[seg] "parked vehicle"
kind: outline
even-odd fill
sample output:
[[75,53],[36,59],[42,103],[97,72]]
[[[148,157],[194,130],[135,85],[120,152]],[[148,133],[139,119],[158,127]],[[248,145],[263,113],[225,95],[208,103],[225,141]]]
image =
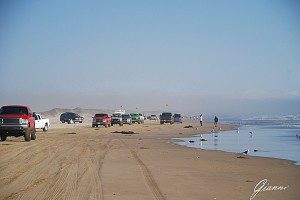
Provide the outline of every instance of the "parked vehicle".
[[99,113],[101,114],[95,114],[94,118],[93,116],[92,127],[97,127],[101,125],[106,126],[104,127],[109,127],[113,124],[112,123],[111,119],[108,114],[104,113]]
[[140,117],[141,123],[144,123],[145,119],[145,116],[143,114],[139,113],[138,114]]
[[132,119],[132,123],[136,123],[141,124],[139,123],[144,123],[144,118],[142,114],[138,113],[131,113],[130,115]]
[[174,122],[174,116],[173,118],[172,113],[168,112],[165,112],[161,114],[160,117],[160,124],[168,123],[173,124]]
[[123,124],[127,124],[131,125],[132,123],[132,119],[130,114],[123,114],[122,117]]
[[85,118],[75,113],[70,112],[66,112],[66,113],[61,114],[60,119],[61,122],[63,123],[67,122],[69,124],[77,122],[82,123],[84,119]]
[[120,124],[118,125],[123,126],[122,114],[125,114],[125,110],[118,110],[114,112],[111,118],[112,122],[112,126],[115,124]]
[[41,129],[45,132],[47,131],[50,125],[50,123],[49,119],[43,119],[41,115],[40,114],[36,114],[35,117],[35,129]]
[[35,118],[34,119],[35,114],[28,106],[24,106],[15,105],[11,106],[3,106],[0,111],[0,129],[1,141],[5,141],[6,140],[8,136],[12,136],[17,137],[24,136],[26,142],[27,141],[34,140],[36,139]]
[[181,114],[174,114],[173,119],[174,117],[174,122],[182,123],[182,119]]
[[150,115],[149,118],[149,120],[158,120],[157,116],[155,115]]

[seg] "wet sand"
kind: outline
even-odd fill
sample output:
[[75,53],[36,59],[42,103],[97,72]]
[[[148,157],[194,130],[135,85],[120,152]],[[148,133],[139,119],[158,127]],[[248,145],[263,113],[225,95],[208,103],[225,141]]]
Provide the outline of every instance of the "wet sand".
[[[189,137],[196,133],[195,128],[182,128],[190,124],[199,128],[198,133],[204,133],[210,131],[214,125],[206,123],[200,128],[198,123],[187,122],[183,124],[165,125],[160,125],[156,122],[149,122],[139,125],[92,128],[85,124],[79,125],[60,125],[58,129],[53,127],[47,132],[37,131],[37,141],[24,142],[22,138],[9,137],[7,141],[0,143],[0,199],[126,199],[130,200],[165,199],[177,200],[190,199],[250,199],[256,184],[266,178],[271,186],[287,186],[287,190],[277,191],[264,191],[258,193],[254,199],[300,199],[299,185],[300,181],[300,168],[290,161],[277,159],[245,156],[245,158],[237,158],[237,154],[218,151],[207,151],[188,148],[174,144],[171,140],[161,138]],[[131,134],[111,133],[115,131],[129,131],[133,131],[139,134]],[[228,130],[234,127],[226,125],[221,125],[222,130]]]

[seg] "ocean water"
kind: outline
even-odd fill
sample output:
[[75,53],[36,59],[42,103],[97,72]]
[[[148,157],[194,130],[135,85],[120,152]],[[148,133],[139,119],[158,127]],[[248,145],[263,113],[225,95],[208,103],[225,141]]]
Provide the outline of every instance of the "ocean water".
[[[237,122],[241,125],[238,130],[219,132],[212,132],[208,134],[204,134],[200,135],[195,132],[196,136],[189,138],[173,138],[179,141],[174,142],[177,144],[189,147],[207,150],[219,150],[229,152],[241,153],[249,149],[248,155],[254,156],[278,158],[286,159],[294,161],[296,165],[300,165],[300,139],[297,135],[300,137],[300,121],[293,122],[289,121],[278,121],[268,120],[266,121],[248,120]],[[201,141],[201,138],[206,140],[208,141]]]

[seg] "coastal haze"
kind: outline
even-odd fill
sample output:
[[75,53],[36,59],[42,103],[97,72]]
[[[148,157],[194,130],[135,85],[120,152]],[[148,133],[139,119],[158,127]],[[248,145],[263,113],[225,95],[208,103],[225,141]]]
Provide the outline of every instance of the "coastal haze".
[[[299,200],[300,160],[300,22],[300,1],[293,0],[215,1],[170,0],[164,1],[69,1],[0,1],[0,106],[13,105],[0,110],[0,199],[65,199],[175,200],[221,199],[225,200],[246,199]],[[128,113],[137,112],[136,116],[111,115],[117,110],[124,110]],[[66,119],[60,119],[61,113],[72,112],[79,115],[65,115]],[[40,116],[29,112],[29,107]]]
[[266,114],[299,114],[300,110],[300,66],[300,50],[299,1],[253,1],[249,2],[179,1],[124,2],[120,1],[100,2],[79,2],[67,1],[63,3],[59,1],[41,2],[28,1],[22,2],[1,1],[0,68],[1,77],[0,84],[0,105],[19,104],[30,105],[35,111],[46,111],[57,107],[63,108],[117,109],[122,105],[125,109],[154,110],[169,110],[193,114],[243,116]]

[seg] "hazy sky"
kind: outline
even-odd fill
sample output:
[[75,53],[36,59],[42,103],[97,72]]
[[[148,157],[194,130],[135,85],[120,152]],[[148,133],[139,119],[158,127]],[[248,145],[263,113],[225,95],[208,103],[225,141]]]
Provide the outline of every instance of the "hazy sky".
[[121,105],[129,109],[137,107],[142,110],[174,110],[184,112],[215,114],[243,114],[247,115],[268,114],[300,114],[300,2],[287,0],[277,1],[273,0],[231,1],[191,1],[187,0],[116,1],[63,1],[59,0],[43,1],[15,1],[3,0],[0,4],[0,104],[28,104],[34,109],[41,111],[57,107],[111,108],[117,108]]

